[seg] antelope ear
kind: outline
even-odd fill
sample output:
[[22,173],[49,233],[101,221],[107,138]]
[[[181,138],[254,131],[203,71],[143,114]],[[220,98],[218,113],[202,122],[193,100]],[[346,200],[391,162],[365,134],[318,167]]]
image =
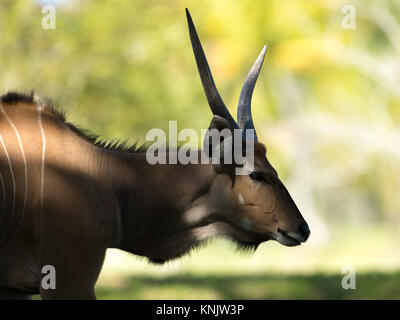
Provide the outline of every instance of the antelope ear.
[[219,173],[230,171],[233,167],[232,163],[233,159],[233,132],[234,128],[227,120],[215,114],[212,119],[204,140],[203,149],[205,153],[210,159],[212,164],[215,171]]
[[220,116],[216,115],[214,115],[212,119],[209,127],[208,130],[215,129],[216,129],[220,132],[225,129],[229,129],[231,132],[233,129],[233,128],[231,124],[225,119]]

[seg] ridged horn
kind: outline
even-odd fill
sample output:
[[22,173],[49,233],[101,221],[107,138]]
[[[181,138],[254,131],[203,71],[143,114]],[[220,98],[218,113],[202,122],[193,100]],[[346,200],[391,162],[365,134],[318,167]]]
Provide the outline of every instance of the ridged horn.
[[259,74],[263,63],[266,51],[267,46],[264,46],[261,52],[247,76],[241,92],[238,105],[237,116],[237,122],[239,126],[242,130],[253,129],[255,137],[255,141],[257,141],[257,137],[252,117],[251,110],[251,101],[254,88]]
[[186,13],[188,24],[190,37],[194,54],[204,91],[206,95],[208,102],[213,114],[217,115],[222,117],[232,124],[233,128],[239,128],[223,101],[216,87],[205,55],[201,44],[192,20],[191,15],[186,7]]

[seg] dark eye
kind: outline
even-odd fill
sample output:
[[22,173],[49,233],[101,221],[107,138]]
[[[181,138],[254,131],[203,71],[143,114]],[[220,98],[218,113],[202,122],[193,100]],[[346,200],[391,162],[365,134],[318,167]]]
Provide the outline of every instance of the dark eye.
[[263,180],[263,176],[258,172],[254,171],[250,173],[249,176],[252,180],[259,181]]

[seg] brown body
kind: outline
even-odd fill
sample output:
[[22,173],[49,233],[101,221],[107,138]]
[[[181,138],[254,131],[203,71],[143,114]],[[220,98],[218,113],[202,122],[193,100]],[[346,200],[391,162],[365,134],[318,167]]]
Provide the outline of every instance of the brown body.
[[[64,276],[58,278],[57,287],[67,286],[87,297],[94,293],[82,289],[95,282],[102,263],[102,257],[112,238],[112,208],[101,202],[110,196],[106,191],[106,185],[101,181],[101,177],[96,178],[96,169],[91,157],[96,148],[80,138],[47,109],[42,110],[42,120],[46,141],[46,148],[44,168],[43,199],[41,204],[41,182],[43,141],[38,121],[38,107],[32,103],[17,102],[10,104],[3,103],[3,109],[18,131],[26,159],[27,178],[26,182],[23,156],[15,132],[3,113],[0,113],[0,133],[7,149],[0,148],[0,170],[2,174],[5,188],[2,192],[6,194],[6,210],[2,213],[0,253],[0,289],[24,293],[39,293],[39,285],[42,265],[53,265],[58,272],[62,272]],[[10,158],[15,180],[16,192],[15,210],[13,210],[13,179],[6,153]],[[26,206],[24,211],[25,186],[27,186]],[[87,276],[76,278],[80,271]],[[83,154],[77,162],[76,154]],[[70,287],[71,281],[76,284]]]
[[[265,147],[256,140],[254,147],[254,165],[246,175],[235,175],[233,170],[241,164],[162,164],[152,165],[147,162],[145,150],[124,151],[123,148],[105,147],[67,123],[63,117],[44,102],[31,96],[9,93],[1,98],[0,111],[0,242],[0,298],[27,298],[39,292],[44,299],[74,298],[95,299],[94,287],[100,271],[107,248],[117,248],[146,257],[152,262],[161,263],[181,256],[210,237],[221,236],[229,237],[241,246],[254,249],[263,241],[276,240],[285,245],[294,246],[306,241],[310,232],[306,223],[274,169],[267,160]],[[187,13],[192,42],[204,88],[214,116],[209,127],[220,130],[252,127],[249,101],[265,52],[265,48],[247,78],[239,104],[239,113],[243,115],[236,124],[219,97],[189,14]],[[56,271],[56,288],[45,288],[42,284],[43,266],[53,266]]]

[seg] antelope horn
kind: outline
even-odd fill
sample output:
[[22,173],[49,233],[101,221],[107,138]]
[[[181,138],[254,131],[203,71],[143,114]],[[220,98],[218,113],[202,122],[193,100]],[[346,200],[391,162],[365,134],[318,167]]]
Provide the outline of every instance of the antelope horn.
[[[266,51],[266,47],[265,45],[261,52],[247,76],[241,92],[238,105],[237,116],[237,122],[239,126],[242,130],[250,129],[254,129],[254,135],[255,141],[257,141],[257,137],[252,117],[251,110],[251,100],[254,88],[259,74],[263,63]],[[242,133],[245,134],[245,131]]]
[[232,124],[233,128],[238,128],[237,124],[231,115],[220,96],[215,84],[205,55],[188,9],[186,9],[186,12],[191,42],[202,84],[210,107],[214,115],[217,115],[222,117]]

